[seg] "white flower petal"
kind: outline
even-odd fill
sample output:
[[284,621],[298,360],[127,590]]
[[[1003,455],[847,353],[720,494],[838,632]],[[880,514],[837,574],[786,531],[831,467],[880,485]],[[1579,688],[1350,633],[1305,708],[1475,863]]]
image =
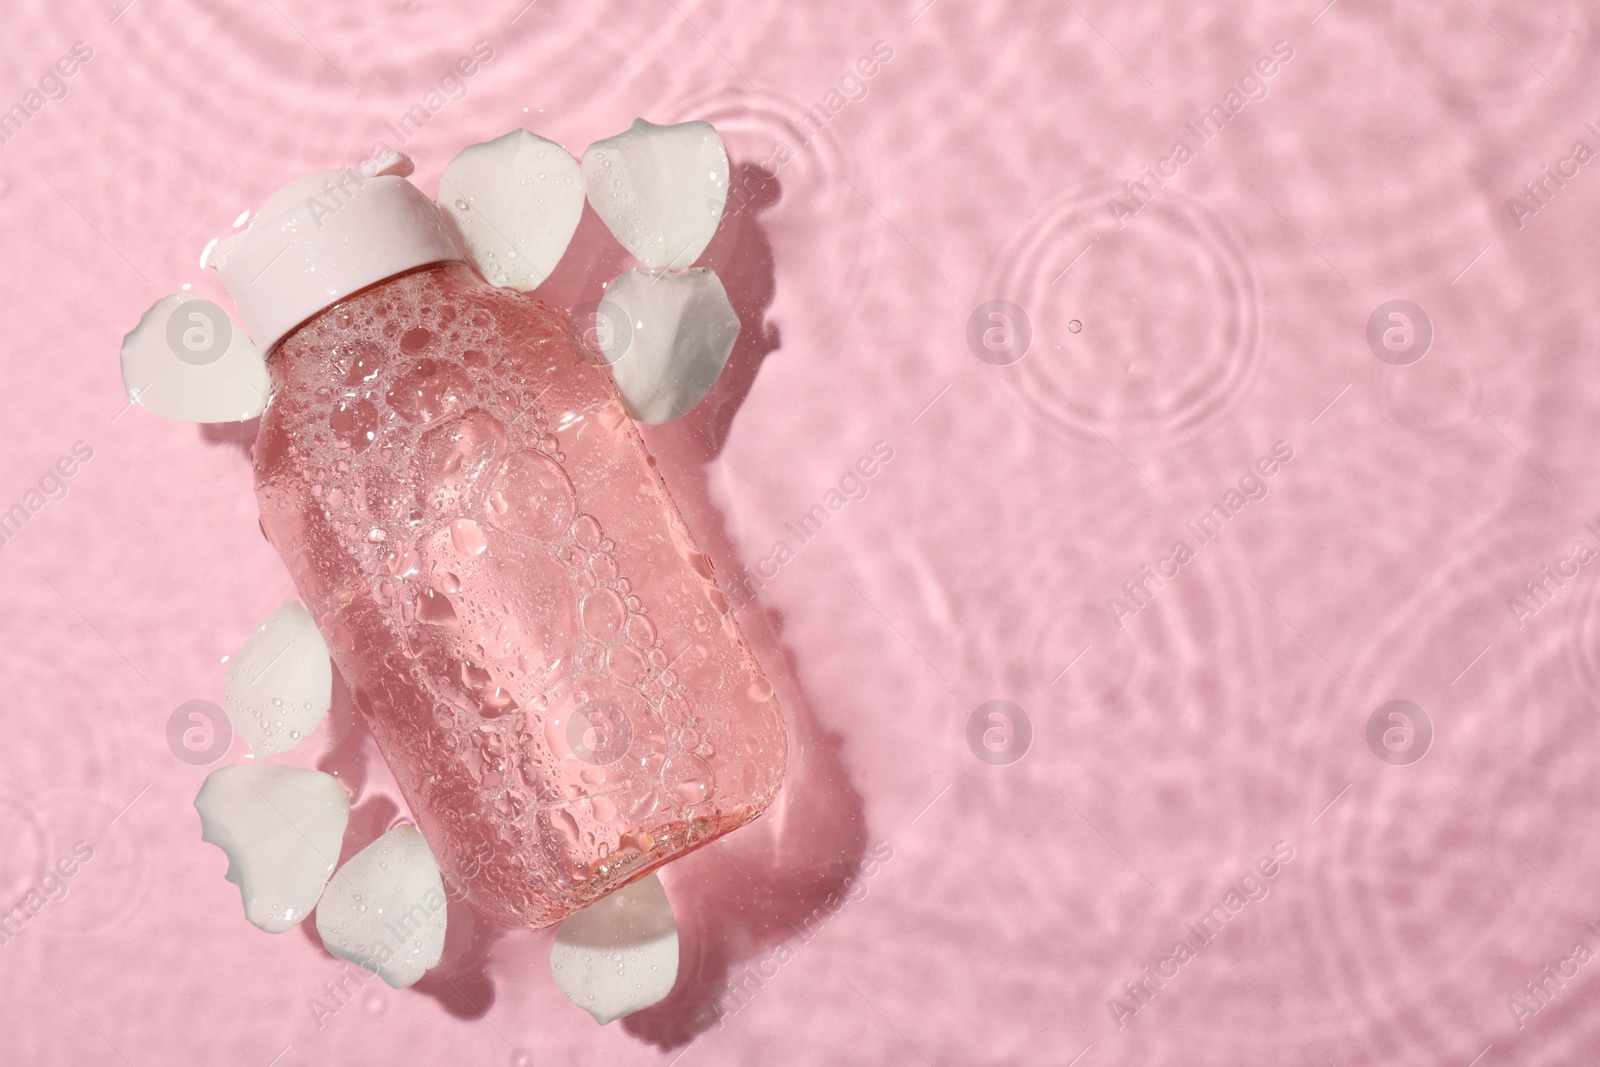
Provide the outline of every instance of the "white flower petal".
[[677,927],[668,899],[657,875],[653,873],[614,892],[564,920],[557,931],[550,958],[552,977],[563,993],[602,1025],[657,1003],[668,995],[676,981],[679,956]]
[[358,169],[360,174],[367,178],[390,175],[408,177],[415,169],[413,160],[406,154],[390,150],[379,154],[360,165]]
[[483,275],[495,285],[532,291],[547,278],[565,252],[581,217],[584,200],[583,177],[577,161],[560,145],[519,128],[495,140],[467,147],[446,167],[440,183],[439,206],[454,222],[468,252]]
[[317,929],[329,953],[377,973],[392,988],[411,986],[441,959],[446,931],[447,903],[437,863],[424,838],[414,826],[402,826],[388,832],[346,862],[333,877],[317,909]]
[[216,304],[185,292],[164,297],[145,312],[137,326],[124,337],[121,352],[121,369],[128,397],[156,414],[173,420],[200,423],[235,422],[257,417],[265,407],[271,390],[265,362],[242,326]]
[[697,269],[679,273],[628,270],[612,282],[596,313],[601,352],[609,364],[631,415],[642,423],[660,423],[688,412],[700,401],[719,377],[740,332],[740,322],[715,271]]
[[208,776],[194,801],[202,823],[202,840],[219,847],[230,860],[226,878],[239,885],[246,915],[250,922],[269,933],[281,933],[298,924],[315,907],[338,857],[349,814],[349,796],[333,776],[317,771],[275,764],[241,764],[222,768]]
[[225,688],[225,709],[235,732],[244,737],[257,759],[292,749],[316,728],[331,705],[332,669],[326,645],[309,611],[297,600],[283,605],[263,622],[241,648],[230,665]]
[[729,166],[724,144],[712,124],[701,121],[662,126],[637,119],[628,131],[591,145],[584,155],[582,169],[589,202],[621,244],[642,263],[653,269],[679,269],[691,266],[707,247],[722,217],[729,183]]

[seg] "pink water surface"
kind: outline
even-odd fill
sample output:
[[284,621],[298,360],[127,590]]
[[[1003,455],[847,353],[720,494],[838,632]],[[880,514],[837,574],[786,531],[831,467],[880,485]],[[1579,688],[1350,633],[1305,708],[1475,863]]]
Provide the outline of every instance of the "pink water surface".
[[[0,624],[0,906],[44,885],[52,898],[0,947],[0,1063],[569,1064],[1583,1065],[1600,1061],[1600,581],[1600,301],[1600,80],[1598,15],[1577,0],[965,3],[387,3],[11,2],[0,52],[0,107],[22,100],[80,40],[93,51],[1,145],[0,507],[41,505],[0,550],[6,609]],[[578,150],[639,117],[713,120],[727,137],[741,196],[706,259],[724,278],[746,326],[726,379],[693,416],[647,435],[792,720],[791,777],[769,815],[664,871],[684,937],[681,983],[667,1003],[602,1030],[558,993],[546,972],[549,933],[505,932],[456,912],[443,965],[411,991],[354,982],[307,930],[271,937],[249,926],[190,805],[206,772],[169,748],[168,719],[186,700],[221,700],[225,658],[292,589],[257,527],[244,432],[171,424],[126,403],[115,365],[119,339],[153,300],[182,286],[223,301],[198,252],[287,177],[365,158],[378,140],[413,153],[426,191],[458,148],[523,125]],[[347,853],[406,814],[343,696],[325,726],[289,759],[341,768],[357,795]],[[571,308],[628,262],[590,214],[545,297]],[[1432,327],[1426,354],[1382,346],[1390,300],[1413,301]],[[426,119],[400,146],[389,127],[420,102]],[[493,55],[464,80],[449,74],[480,40]]]

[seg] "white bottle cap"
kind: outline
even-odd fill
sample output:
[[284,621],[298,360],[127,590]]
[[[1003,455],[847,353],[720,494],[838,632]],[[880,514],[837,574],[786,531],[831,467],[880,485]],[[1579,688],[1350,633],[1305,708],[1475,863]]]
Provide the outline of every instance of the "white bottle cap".
[[410,160],[393,153],[368,169],[318,172],[293,181],[275,191],[244,231],[220,243],[208,259],[228,290],[250,336],[264,354],[286,334],[321,310],[372,284],[418,266],[462,258],[436,206],[401,175],[411,172]]

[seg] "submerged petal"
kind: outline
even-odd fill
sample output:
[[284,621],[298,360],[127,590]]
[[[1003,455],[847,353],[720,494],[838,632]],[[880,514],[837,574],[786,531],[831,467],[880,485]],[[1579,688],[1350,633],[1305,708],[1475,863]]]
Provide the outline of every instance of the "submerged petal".
[[439,869],[429,846],[416,827],[405,825],[389,831],[346,862],[330,882],[317,911],[317,929],[328,952],[378,974],[390,987],[401,988],[413,984],[442,957],[447,923],[447,903]]
[[696,269],[676,274],[628,270],[611,283],[598,313],[614,321],[601,335],[601,348],[632,417],[646,423],[659,423],[687,413],[705,396],[723,370],[740,332],[740,322],[715,271]]
[[552,977],[563,993],[602,1025],[657,1003],[668,995],[676,981],[679,957],[678,934],[671,907],[657,874],[651,873],[564,919],[557,932],[550,958]]

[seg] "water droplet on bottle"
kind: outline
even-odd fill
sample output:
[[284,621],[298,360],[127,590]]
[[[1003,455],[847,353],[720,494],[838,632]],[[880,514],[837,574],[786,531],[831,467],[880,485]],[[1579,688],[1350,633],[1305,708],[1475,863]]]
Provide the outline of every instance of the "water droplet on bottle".
[[455,622],[457,618],[453,605],[444,593],[431,587],[424,590],[418,601],[416,612],[419,621],[441,625]]
[[404,548],[389,560],[389,570],[395,577],[403,579],[413,577],[421,572],[421,561],[420,557],[414,548],[408,546]]
[[356,398],[343,398],[336,402],[330,412],[329,424],[334,440],[355,455],[364,452],[375,439],[378,417],[376,407],[368,400]]
[[573,848],[578,847],[581,839],[576,821],[570,812],[564,809],[560,809],[554,813],[551,820],[554,825]]
[[488,543],[484,532],[478,523],[471,519],[461,518],[453,521],[451,525],[451,541],[456,550],[466,557],[476,557],[488,549]]

